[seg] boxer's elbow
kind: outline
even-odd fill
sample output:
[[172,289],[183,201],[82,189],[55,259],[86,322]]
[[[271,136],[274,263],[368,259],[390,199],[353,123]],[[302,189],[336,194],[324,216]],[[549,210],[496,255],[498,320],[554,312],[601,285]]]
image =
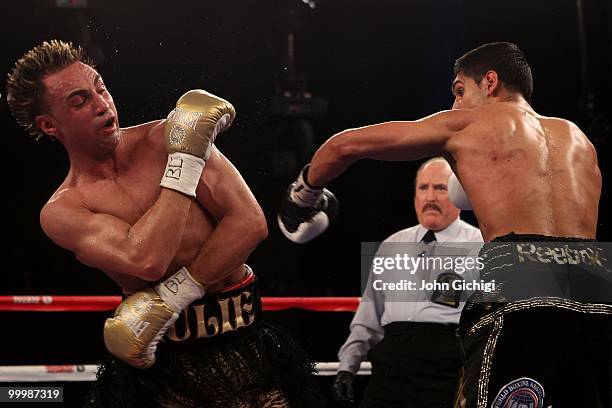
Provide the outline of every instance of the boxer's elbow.
[[141,279],[149,281],[158,281],[162,279],[165,275],[167,267],[163,267],[160,263],[153,263],[144,265],[141,271],[142,274]]
[[251,238],[255,245],[266,239],[268,235],[268,229],[266,219],[262,213],[256,213],[247,220],[248,226],[247,230],[250,232]]
[[261,208],[252,196],[252,199],[245,198],[240,205],[232,206],[226,214],[224,218],[223,223],[230,229],[252,242],[255,246],[268,237],[268,228],[266,218]]
[[265,217],[260,209],[255,210],[251,208],[248,209],[244,208],[242,212],[234,212],[225,215],[222,221],[217,228],[221,228],[224,234],[232,239],[238,238],[245,246],[254,248],[262,241],[266,239],[268,235],[268,229]]
[[163,278],[168,268],[169,264],[166,260],[159,256],[147,256],[144,254],[135,254],[132,258],[130,264],[132,268],[132,272],[131,275],[147,281],[157,281]]
[[264,240],[268,237],[268,228],[267,223],[265,217],[262,216],[257,226],[257,230],[256,231],[259,242],[263,241]]

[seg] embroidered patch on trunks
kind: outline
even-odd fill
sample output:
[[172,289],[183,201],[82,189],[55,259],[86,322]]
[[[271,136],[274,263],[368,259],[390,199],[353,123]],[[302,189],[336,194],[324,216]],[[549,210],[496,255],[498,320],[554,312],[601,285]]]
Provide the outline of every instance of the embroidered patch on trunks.
[[502,387],[491,405],[492,408],[542,408],[544,401],[544,389],[540,383],[530,378],[523,377],[514,380]]

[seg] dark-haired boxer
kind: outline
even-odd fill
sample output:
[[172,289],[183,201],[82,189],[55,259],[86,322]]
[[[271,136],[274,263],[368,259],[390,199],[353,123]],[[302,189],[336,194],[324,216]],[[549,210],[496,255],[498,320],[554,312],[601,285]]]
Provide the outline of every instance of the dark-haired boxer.
[[[581,401],[580,406],[592,406],[587,401],[598,395],[600,406],[610,407],[612,398],[612,306],[605,304],[610,301],[610,271],[598,247],[588,241],[595,239],[602,180],[594,147],[576,125],[566,120],[538,115],[530,105],[532,82],[531,70],[522,51],[514,43],[488,43],[467,53],[456,61],[452,89],[455,98],[453,110],[440,112],[417,121],[388,122],[344,131],[332,137],[320,148],[289,189],[279,212],[279,225],[288,238],[300,243],[313,238],[325,229],[329,221],[326,212],[336,207],[335,197],[322,187],[344,172],[351,163],[364,158],[389,161],[414,160],[441,154],[449,161],[462,184],[474,210],[485,240],[490,242],[481,255],[487,259],[481,275],[502,285],[488,297],[477,291],[461,316],[462,341],[466,354],[463,382],[457,400],[457,406],[480,407],[559,407],[573,398]],[[587,390],[575,386],[572,374],[593,378]],[[580,373],[573,373],[571,367],[585,367]]]
[[258,203],[236,169],[213,145],[216,135],[230,126],[236,113],[229,102],[201,90],[187,91],[167,118],[124,129],[120,128],[115,104],[98,71],[85,59],[82,48],[56,40],[34,47],[17,62],[7,82],[9,105],[18,122],[36,137],[51,137],[62,143],[70,158],[69,174],[41,211],[41,226],[55,243],[73,252],[82,263],[103,270],[121,286],[127,297],[104,327],[105,345],[116,358],[103,365],[88,405],[108,407],[152,406],[211,407],[245,407],[307,405],[310,395],[301,382],[311,374],[312,366],[284,334],[262,323],[260,301],[253,272],[243,263],[267,233],[266,223]]

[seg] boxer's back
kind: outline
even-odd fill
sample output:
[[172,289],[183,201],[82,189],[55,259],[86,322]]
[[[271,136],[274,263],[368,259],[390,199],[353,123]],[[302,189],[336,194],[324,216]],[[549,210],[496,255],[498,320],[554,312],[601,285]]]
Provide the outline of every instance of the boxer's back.
[[452,148],[456,161],[456,169],[471,200],[485,239],[489,240],[512,232],[555,236],[595,238],[598,206],[601,188],[601,177],[594,148],[577,126],[566,120],[541,116],[535,113],[529,106],[503,102],[484,105],[474,111],[475,120],[454,138]]

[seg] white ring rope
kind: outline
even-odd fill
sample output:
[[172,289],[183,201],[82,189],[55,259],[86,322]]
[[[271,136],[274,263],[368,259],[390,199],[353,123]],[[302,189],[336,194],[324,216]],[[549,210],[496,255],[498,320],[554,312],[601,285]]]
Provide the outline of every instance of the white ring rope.
[[[94,364],[87,364],[85,365],[32,365],[10,366],[0,366],[0,382],[74,382],[95,381],[98,366]],[[319,376],[331,376],[336,375],[339,363],[337,362],[317,362],[316,366]],[[357,375],[371,375],[371,364],[368,362],[362,362]]]

